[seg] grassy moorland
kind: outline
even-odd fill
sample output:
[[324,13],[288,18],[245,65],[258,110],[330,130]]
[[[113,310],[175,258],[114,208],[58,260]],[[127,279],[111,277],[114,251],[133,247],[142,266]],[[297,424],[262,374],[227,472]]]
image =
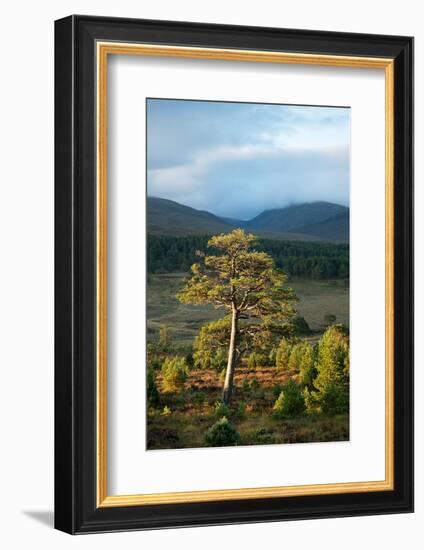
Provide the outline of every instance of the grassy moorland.
[[[164,274],[150,274],[148,280],[147,307],[147,322],[148,340],[157,339],[161,325],[170,328],[173,339],[178,344],[190,344],[196,336],[201,326],[210,321],[222,317],[222,312],[215,309],[210,305],[195,306],[181,303],[176,297],[177,292],[181,289],[188,274],[184,273],[168,273]],[[349,288],[344,280],[329,280],[293,279],[288,283],[295,291],[299,299],[296,309],[306,320],[314,334],[310,336],[316,338],[326,328],[325,314],[333,314],[336,318],[336,322],[349,326]]]

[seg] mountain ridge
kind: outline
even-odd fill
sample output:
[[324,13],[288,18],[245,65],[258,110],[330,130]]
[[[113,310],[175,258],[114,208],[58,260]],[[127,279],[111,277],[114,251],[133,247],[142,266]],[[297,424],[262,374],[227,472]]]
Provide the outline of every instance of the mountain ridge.
[[181,236],[186,235],[224,233],[229,232],[238,226],[252,232],[263,238],[286,240],[303,240],[307,241],[316,240],[338,242],[346,242],[349,238],[349,208],[341,205],[324,201],[317,201],[293,205],[282,208],[266,210],[250,220],[241,220],[225,217],[220,217],[205,210],[198,210],[171,200],[157,197],[147,197],[147,228],[149,233],[156,234]]

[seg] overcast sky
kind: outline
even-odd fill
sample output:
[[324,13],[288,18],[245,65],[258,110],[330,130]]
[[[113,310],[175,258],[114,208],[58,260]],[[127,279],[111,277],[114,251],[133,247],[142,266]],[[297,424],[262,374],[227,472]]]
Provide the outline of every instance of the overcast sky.
[[147,99],[147,195],[170,199],[195,208],[209,211],[217,215],[249,220],[264,210],[286,206],[290,204],[322,200],[348,205],[349,187],[350,108],[253,104],[176,100]]

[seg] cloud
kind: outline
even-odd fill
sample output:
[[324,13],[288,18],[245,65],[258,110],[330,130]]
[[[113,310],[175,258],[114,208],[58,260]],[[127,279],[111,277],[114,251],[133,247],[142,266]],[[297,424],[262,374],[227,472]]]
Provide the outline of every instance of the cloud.
[[248,219],[266,209],[284,206],[290,203],[323,200],[347,204],[349,192],[349,166],[350,110],[345,108],[330,108],[165,100],[148,100],[148,163],[147,182],[149,195],[171,199],[196,208],[208,210],[218,215]]

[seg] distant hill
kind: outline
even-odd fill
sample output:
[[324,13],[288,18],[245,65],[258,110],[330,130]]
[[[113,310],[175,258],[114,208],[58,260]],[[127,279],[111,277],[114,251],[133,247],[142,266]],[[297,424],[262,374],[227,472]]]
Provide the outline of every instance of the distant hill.
[[165,199],[148,197],[147,225],[149,233],[159,235],[200,235],[229,232],[236,227],[241,227],[264,238],[287,240],[301,240],[305,241],[318,240],[344,242],[349,239],[349,211],[347,207],[327,202],[316,202],[290,206],[283,208],[265,211],[251,220],[246,221],[229,218],[221,218],[206,211],[202,211]]
[[303,226],[298,229],[299,232],[315,236],[327,241],[331,240],[332,241],[336,240],[345,242],[349,241],[349,210],[347,213],[343,213],[320,222]]
[[303,227],[322,222],[335,216],[343,215],[348,213],[348,208],[340,205],[327,202],[320,201],[289,206],[284,208],[269,210],[265,211],[246,223],[246,228],[253,230],[262,230],[282,232],[288,231],[290,232],[297,231]]
[[147,226],[148,232],[152,234],[173,235],[183,235],[210,234],[228,232],[233,229],[233,225],[229,224],[220,218],[206,211],[200,211],[173,201],[165,199],[153,197],[147,197]]
[[245,227],[246,223],[249,223],[245,220],[243,220],[226,217],[222,217],[219,219],[221,219],[227,223],[235,227],[239,227],[241,228]]

